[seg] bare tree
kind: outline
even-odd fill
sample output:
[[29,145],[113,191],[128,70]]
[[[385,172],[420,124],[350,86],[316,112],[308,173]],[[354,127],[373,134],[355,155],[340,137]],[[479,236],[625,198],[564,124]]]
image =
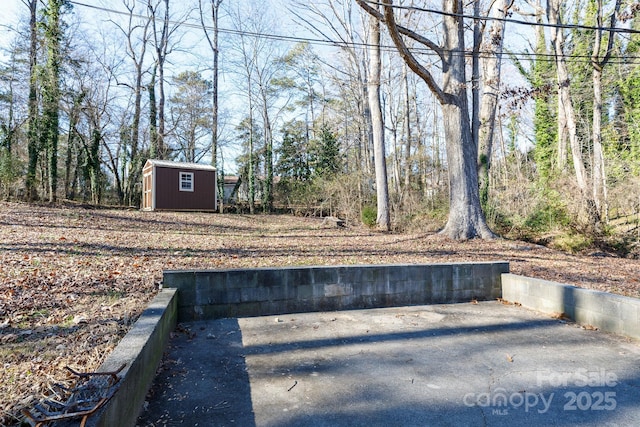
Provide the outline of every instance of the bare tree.
[[406,63],[403,63],[402,74],[402,80],[403,84],[405,117],[404,118],[405,147],[404,148],[404,191],[406,192],[410,190],[411,180],[411,154],[412,140],[411,117],[411,98],[409,86],[408,69]]
[[[263,148],[260,153],[264,167],[262,171],[262,206],[265,211],[272,211],[273,199],[274,167],[274,130],[283,110],[287,108],[290,98],[287,91],[277,91],[275,82],[280,81],[284,75],[285,63],[280,59],[285,55],[281,45],[251,34],[267,33],[272,31],[271,23],[274,21],[264,6],[256,6],[249,10],[238,9],[233,17],[235,27],[241,33],[239,50],[249,101],[249,116],[252,121],[249,125],[250,135],[253,131],[254,106],[261,120],[261,124]],[[249,193],[253,187],[249,176]],[[250,139],[251,145],[255,141],[254,137]],[[253,162],[248,165],[253,171]]]
[[478,127],[475,133],[479,150],[479,174],[481,203],[486,204],[489,190],[489,172],[492,154],[496,112],[500,93],[502,48],[504,40],[505,18],[514,0],[497,0],[492,2],[490,15],[492,19],[489,26],[481,31],[482,40],[476,40],[481,50],[474,52],[479,55],[482,78],[482,92],[479,107]]
[[102,185],[101,181],[102,175],[102,161],[100,153],[104,139],[102,118],[105,113],[107,106],[105,102],[109,99],[101,92],[108,91],[108,88],[91,89],[92,95],[101,95],[88,99],[85,112],[88,134],[77,132],[80,137],[86,160],[86,167],[90,182],[91,196],[92,203],[100,203],[102,195]]
[[[327,0],[310,2],[295,1],[297,8],[290,10],[303,25],[315,33],[328,39],[337,38],[340,42],[339,46],[347,61],[346,70],[340,70],[349,80],[350,87],[346,88],[356,102],[357,112],[354,117],[357,122],[358,132],[356,144],[356,158],[358,162],[358,167],[363,169],[366,174],[372,173],[374,169],[373,142],[370,106],[368,100],[368,70],[366,64],[366,50],[362,46],[364,38],[359,29],[356,20],[358,14],[354,13],[352,0]],[[301,11],[306,12],[307,16],[303,15]],[[316,25],[319,21],[323,25]]]
[[240,58],[240,66],[243,74],[242,77],[246,86],[243,88],[247,97],[247,121],[246,125],[248,134],[247,136],[248,148],[246,169],[246,176],[240,178],[246,179],[248,187],[249,208],[251,214],[255,214],[256,185],[255,154],[254,145],[256,139],[255,130],[255,118],[254,105],[255,101],[254,86],[255,72],[256,48],[252,49],[250,42],[244,32],[245,31],[242,14],[238,7],[234,16],[234,24],[239,31],[240,37],[240,43],[238,47]]
[[[165,116],[164,65],[168,51],[169,25],[169,0],[159,0],[154,4],[152,0],[148,0],[147,6],[150,14],[150,19],[152,26],[153,38],[156,56],[156,62],[153,70],[151,83],[148,88],[150,95],[151,110],[155,112],[156,106],[155,92],[156,72],[158,77],[157,82],[159,94],[157,101],[157,131],[151,138],[150,156],[162,159],[166,158],[167,152],[164,141],[165,131]],[[162,19],[162,25],[159,32],[156,20],[159,7],[161,3],[164,3],[164,13]],[[155,120],[155,114],[152,114],[152,120]]]
[[391,227],[390,220],[388,186],[385,147],[384,126],[380,97],[381,62],[380,49],[380,22],[375,16],[370,16],[369,70],[368,91],[368,100],[372,121],[372,129],[376,183],[377,203],[377,216],[376,225],[379,230],[389,231]]
[[37,198],[36,181],[37,164],[40,151],[39,145],[38,118],[38,92],[37,69],[38,42],[37,23],[37,10],[38,0],[22,0],[28,7],[30,12],[29,27],[30,40],[29,57],[29,85],[28,108],[28,165],[25,185],[26,199],[32,201]]
[[[148,87],[150,99],[151,118],[152,122],[156,120],[157,113],[157,131],[151,135],[150,148],[150,156],[164,159],[168,157],[170,151],[165,141],[167,135],[166,124],[165,63],[168,57],[175,49],[180,37],[177,37],[178,41],[172,41],[183,23],[186,19],[186,15],[182,16],[173,16],[170,12],[170,0],[147,0],[147,7],[152,26],[153,44],[155,55],[155,62],[152,72],[151,81]],[[158,97],[154,96],[156,84],[158,89]]]
[[594,98],[593,103],[593,121],[592,132],[593,154],[593,170],[592,174],[593,184],[593,196],[598,218],[606,221],[608,216],[607,190],[605,166],[601,132],[602,132],[602,116],[603,112],[602,95],[602,73],[605,66],[610,60],[614,45],[615,34],[613,30],[616,24],[621,4],[621,0],[615,0],[614,9],[611,14],[609,26],[611,28],[604,56],[600,58],[603,40],[603,7],[602,0],[596,0],[596,23],[595,38],[591,63],[593,68],[592,77]]
[[149,34],[149,29],[152,19],[147,18],[138,23],[135,11],[136,1],[122,0],[128,12],[126,28],[116,24],[117,28],[126,36],[126,53],[133,63],[134,71],[133,84],[122,83],[133,90],[133,112],[130,126],[123,126],[123,132],[126,136],[123,142],[129,145],[128,153],[129,161],[128,167],[123,163],[124,173],[122,178],[126,177],[126,182],[123,203],[133,204],[136,199],[135,188],[141,179],[142,166],[142,160],[140,148],[140,127],[142,108],[143,76],[145,72],[145,58]]
[[219,69],[219,39],[218,41],[219,30],[220,6],[224,0],[209,0],[210,4],[210,10],[212,26],[211,30],[211,34],[205,23],[204,15],[203,0],[198,0],[200,20],[205,37],[212,52],[213,60],[212,98],[211,127],[211,136],[212,140],[211,151],[211,163],[214,167],[217,161],[219,108],[218,101],[218,95],[219,91],[218,87]]
[[[382,0],[383,15],[367,4],[366,0],[357,0],[361,7],[377,18],[385,23],[391,37],[401,56],[410,68],[423,79],[442,107],[449,173],[450,194],[449,199],[450,210],[448,220],[441,233],[454,239],[491,238],[496,237],[488,226],[480,204],[477,167],[478,149],[473,138],[470,120],[467,90],[463,9],[463,2],[459,0],[451,1],[443,0],[443,14],[442,29],[445,44],[441,47],[431,40],[400,25],[396,22],[392,0]],[[412,38],[434,52],[440,60],[442,68],[442,83],[438,84],[432,74],[414,55],[407,47],[402,35]]]

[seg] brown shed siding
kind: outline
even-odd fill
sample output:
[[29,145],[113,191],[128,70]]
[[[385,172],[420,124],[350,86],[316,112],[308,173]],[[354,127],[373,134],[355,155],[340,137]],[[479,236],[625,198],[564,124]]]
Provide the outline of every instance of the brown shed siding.
[[[155,198],[155,209],[180,210],[216,210],[216,184],[215,171],[183,169],[161,167],[157,166],[155,173],[155,187],[156,191]],[[184,172],[193,173],[193,191],[180,191],[179,187],[180,183],[180,172]]]
[[[147,211],[158,210],[217,211],[217,193],[216,172],[215,168],[201,164],[154,160],[149,159],[143,169],[143,186],[142,209]],[[189,188],[193,191],[181,191],[181,174],[188,174],[183,183],[185,190]]]

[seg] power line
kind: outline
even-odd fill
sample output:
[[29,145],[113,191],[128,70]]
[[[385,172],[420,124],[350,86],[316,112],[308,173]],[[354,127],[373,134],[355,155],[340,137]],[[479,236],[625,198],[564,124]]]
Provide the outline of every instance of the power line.
[[[219,33],[241,36],[260,38],[268,40],[304,43],[342,48],[370,48],[371,44],[363,42],[351,42],[305,37],[280,35],[224,28],[218,28]],[[151,19],[150,16],[142,15],[74,1],[69,2],[74,5],[119,15],[130,16],[141,19]],[[539,60],[551,62],[555,61],[555,54],[520,52],[509,54],[514,58],[525,61]],[[635,60],[640,60],[640,56],[612,56],[610,64],[624,64],[635,63]],[[397,8],[411,8],[426,12],[437,13],[443,15],[453,15],[462,17],[473,18],[473,16],[454,14],[429,9],[404,6],[393,6]],[[569,55],[564,58],[570,62],[591,62],[591,55]],[[430,56],[438,56],[431,49],[419,47],[411,47],[412,51],[418,54]],[[170,20],[171,24],[178,24],[188,28],[201,29],[203,25],[186,22],[178,22]],[[381,45],[381,49],[388,52],[394,52],[398,49],[393,45]],[[456,54],[462,54],[469,57],[473,54],[470,50],[462,53],[452,52]],[[509,22],[518,22],[530,25],[534,25],[525,21],[507,20]],[[480,56],[490,54],[485,51],[480,51]],[[576,26],[576,28],[592,29],[594,27],[586,27]],[[373,4],[382,4],[372,1],[367,1]],[[539,25],[552,26],[549,24],[541,24]],[[497,19],[484,17],[483,19]],[[210,30],[214,29],[206,26]]]
[[614,32],[636,34],[640,34],[640,30],[636,30],[631,28],[615,27],[601,27],[576,24],[555,24],[536,22],[531,22],[509,18],[501,18],[486,16],[480,16],[446,12],[434,9],[417,7],[418,6],[390,5],[378,1],[364,0],[370,4],[380,6],[390,6],[395,9],[410,10],[435,14],[445,16],[471,19],[481,21],[492,21],[510,23],[529,26],[537,26],[551,28],[572,29],[593,30],[597,31]]
[[[280,41],[307,42],[316,44],[335,45],[343,44],[345,43],[322,39],[317,39],[302,37],[290,36],[252,32],[248,31],[223,28],[218,28],[219,33],[221,33],[268,39]],[[150,19],[150,17],[148,16],[121,11],[83,3],[75,1],[71,1],[69,2],[75,5],[98,10],[119,15],[127,16],[131,16],[142,19]],[[186,22],[181,22],[180,25],[190,28],[201,29],[203,25]],[[178,24],[178,22],[169,20],[169,22],[173,24]],[[213,27],[205,27],[210,30],[213,30]],[[363,42],[361,46],[367,46]],[[353,43],[356,45],[359,43]]]

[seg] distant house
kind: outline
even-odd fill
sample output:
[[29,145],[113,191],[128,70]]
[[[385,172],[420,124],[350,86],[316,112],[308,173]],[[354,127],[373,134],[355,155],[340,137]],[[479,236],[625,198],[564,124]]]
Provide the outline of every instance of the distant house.
[[142,209],[146,211],[164,210],[183,211],[217,211],[216,170],[213,166],[194,163],[187,163],[148,159],[143,168],[143,186]]
[[[237,176],[225,175],[224,180],[224,203],[245,203],[249,201],[249,194],[248,183],[246,179],[243,179]],[[255,183],[255,201],[258,202],[262,199],[265,176],[257,176]],[[276,185],[279,183],[281,178],[278,176],[273,176],[273,184]]]
[[228,176],[224,175],[224,186],[223,184],[224,191],[224,195],[223,199],[225,203],[235,203],[238,199],[239,187],[241,183],[238,176]]

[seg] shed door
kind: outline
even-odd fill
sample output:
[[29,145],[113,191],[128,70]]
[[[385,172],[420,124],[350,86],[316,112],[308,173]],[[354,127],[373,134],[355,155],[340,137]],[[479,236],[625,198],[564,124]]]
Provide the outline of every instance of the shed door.
[[143,175],[143,209],[153,209],[153,201],[152,194],[153,188],[152,172],[150,172]]

